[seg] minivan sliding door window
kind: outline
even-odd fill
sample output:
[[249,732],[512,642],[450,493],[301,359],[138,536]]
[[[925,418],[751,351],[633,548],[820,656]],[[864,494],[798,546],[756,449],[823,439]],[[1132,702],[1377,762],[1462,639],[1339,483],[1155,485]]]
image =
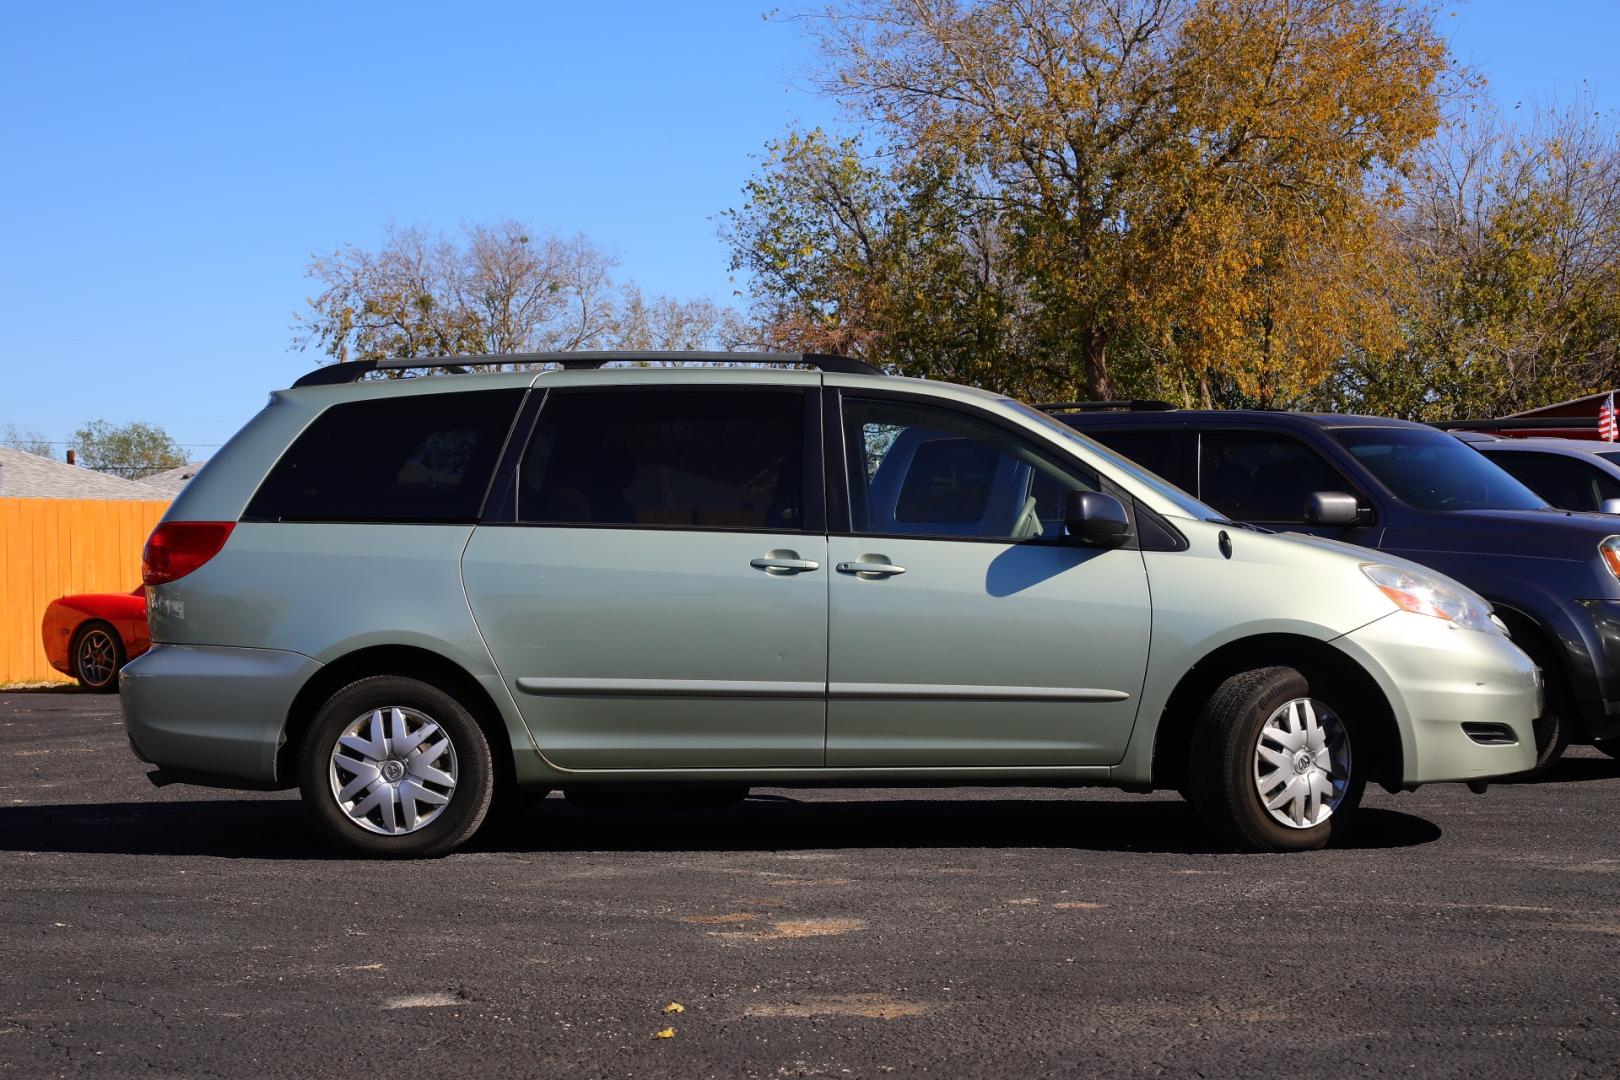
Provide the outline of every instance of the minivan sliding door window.
[[548,397],[518,471],[517,519],[526,523],[629,528],[722,529],[774,532],[806,530],[808,500],[804,438],[807,396],[803,391],[704,390],[554,391]]

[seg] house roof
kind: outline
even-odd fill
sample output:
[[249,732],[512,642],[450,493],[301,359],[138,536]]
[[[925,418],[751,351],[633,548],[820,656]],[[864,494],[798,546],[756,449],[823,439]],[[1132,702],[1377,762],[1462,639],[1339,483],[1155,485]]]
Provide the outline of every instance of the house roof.
[[206,463],[198,460],[179,467],[148,475],[142,478],[139,483],[164,490],[172,497],[178,494]]
[[69,465],[9,447],[0,446],[0,497],[79,499],[116,499],[170,501],[175,493],[160,488],[87,469]]

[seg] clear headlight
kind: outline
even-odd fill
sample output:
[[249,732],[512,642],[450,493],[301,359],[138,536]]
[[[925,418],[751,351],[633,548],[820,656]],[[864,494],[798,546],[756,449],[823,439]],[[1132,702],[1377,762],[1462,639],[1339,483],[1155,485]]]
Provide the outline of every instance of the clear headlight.
[[1410,569],[1375,563],[1362,564],[1361,569],[1378,588],[1401,609],[1442,619],[1466,628],[1497,635],[1503,635],[1501,624],[1494,616],[1489,606],[1482,598],[1441,577]]

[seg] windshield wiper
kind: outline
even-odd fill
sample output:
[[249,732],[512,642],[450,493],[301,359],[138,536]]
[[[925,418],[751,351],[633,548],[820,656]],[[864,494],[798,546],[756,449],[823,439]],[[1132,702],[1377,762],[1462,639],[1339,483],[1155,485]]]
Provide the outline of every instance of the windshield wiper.
[[1272,534],[1276,531],[1247,522],[1242,522],[1224,518],[1212,518],[1207,520],[1218,525],[1232,527],[1263,534]]

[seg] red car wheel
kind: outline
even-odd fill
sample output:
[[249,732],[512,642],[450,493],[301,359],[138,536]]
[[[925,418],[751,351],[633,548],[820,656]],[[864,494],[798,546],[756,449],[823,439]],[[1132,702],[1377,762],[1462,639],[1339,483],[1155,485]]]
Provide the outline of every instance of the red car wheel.
[[125,651],[119,636],[112,626],[104,622],[92,621],[81,627],[74,640],[71,655],[73,674],[83,687],[94,692],[116,692],[118,688],[117,675],[125,660]]

